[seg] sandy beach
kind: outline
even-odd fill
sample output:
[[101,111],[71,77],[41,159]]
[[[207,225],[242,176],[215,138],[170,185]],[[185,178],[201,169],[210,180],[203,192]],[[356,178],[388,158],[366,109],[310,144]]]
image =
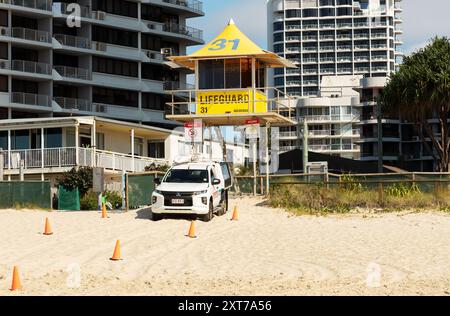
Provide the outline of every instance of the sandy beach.
[[[401,214],[379,214],[318,217],[310,216],[295,217],[284,211],[266,207],[261,199],[247,197],[232,200],[230,204],[239,208],[239,222],[230,222],[231,212],[222,217],[215,217],[211,223],[196,222],[197,239],[190,239],[185,236],[190,224],[186,219],[169,219],[158,222],[149,221],[149,209],[123,213],[111,213],[109,219],[100,219],[100,212],[76,212],[72,213],[6,210],[0,210],[0,295],[348,295],[450,295],[450,216],[442,213]],[[23,289],[19,292],[10,292],[13,265],[19,266]],[[121,241],[122,261],[110,261],[117,239]],[[48,237],[42,234],[46,216],[50,219],[54,234]],[[73,280],[78,266],[80,271],[80,287],[74,285]]]

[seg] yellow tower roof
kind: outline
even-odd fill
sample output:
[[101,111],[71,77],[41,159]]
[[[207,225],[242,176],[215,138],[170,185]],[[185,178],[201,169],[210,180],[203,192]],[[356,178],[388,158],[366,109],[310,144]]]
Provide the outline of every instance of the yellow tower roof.
[[251,40],[237,27],[232,19],[225,28],[222,33],[209,43],[194,53],[187,56],[172,56],[168,58],[178,64],[193,69],[195,68],[195,60],[210,59],[219,59],[243,57],[252,57],[265,63],[267,67],[280,68],[284,67],[291,68],[296,68],[296,66],[289,61],[281,57],[276,54],[262,49]]

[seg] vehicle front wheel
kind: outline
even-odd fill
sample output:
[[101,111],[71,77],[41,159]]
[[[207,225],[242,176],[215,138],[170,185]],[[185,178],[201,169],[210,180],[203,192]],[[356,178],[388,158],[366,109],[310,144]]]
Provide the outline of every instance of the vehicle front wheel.
[[209,204],[209,210],[208,214],[202,216],[202,221],[207,222],[211,221],[214,215],[213,212],[213,201],[211,200]]
[[152,213],[151,217],[152,221],[159,221],[163,219],[163,218],[162,214],[158,214]]
[[226,214],[228,211],[228,195],[225,191],[223,194],[221,203],[219,213],[218,211],[218,216],[222,216]]

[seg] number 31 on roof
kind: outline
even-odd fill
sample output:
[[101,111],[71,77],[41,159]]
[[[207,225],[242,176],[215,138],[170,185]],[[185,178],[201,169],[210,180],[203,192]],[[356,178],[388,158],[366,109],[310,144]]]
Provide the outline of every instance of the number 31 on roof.
[[211,43],[211,47],[207,50],[214,51],[216,51],[223,50],[227,48],[227,44],[233,44],[231,49],[233,50],[237,50],[239,46],[240,42],[240,39],[226,40],[228,39],[219,39]]

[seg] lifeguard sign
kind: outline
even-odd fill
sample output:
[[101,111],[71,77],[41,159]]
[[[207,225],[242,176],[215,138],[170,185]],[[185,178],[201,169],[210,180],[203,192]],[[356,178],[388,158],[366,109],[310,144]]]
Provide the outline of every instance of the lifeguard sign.
[[273,99],[269,99],[268,94],[267,79],[269,68],[296,67],[292,63],[276,54],[261,49],[239,30],[232,19],[222,33],[208,44],[196,52],[188,56],[173,56],[168,58],[179,66],[188,68],[194,71],[196,76],[195,90],[186,90],[184,94],[189,96],[189,100],[184,103],[186,107],[182,110],[174,111],[175,106],[182,106],[184,101],[177,101],[174,96],[172,104],[173,113],[166,118],[180,121],[191,121],[196,118],[201,118],[209,125],[243,125],[246,119],[257,117],[264,123],[291,125],[296,123],[286,114],[289,106],[284,104],[286,109],[282,111],[277,107]]

